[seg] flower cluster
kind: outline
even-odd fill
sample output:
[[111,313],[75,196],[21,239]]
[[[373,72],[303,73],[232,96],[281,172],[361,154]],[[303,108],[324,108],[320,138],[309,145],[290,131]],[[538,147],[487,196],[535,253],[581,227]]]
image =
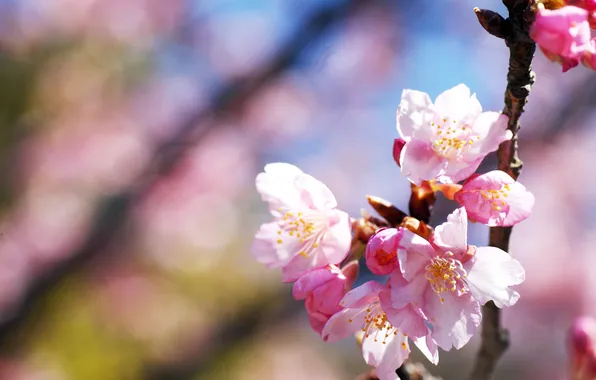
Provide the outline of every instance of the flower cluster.
[[[538,7],[535,20],[530,31],[530,35],[538,45],[547,58],[562,65],[563,73],[579,65],[580,62],[587,67],[596,70],[596,39],[591,38],[591,29],[596,28],[596,0],[567,0],[558,2],[555,9],[547,9],[543,3],[538,3]],[[565,6],[557,8],[561,4]]]
[[483,112],[479,102],[465,85],[459,85],[439,95],[434,104],[426,93],[405,89],[397,113],[397,128],[401,137],[395,141],[393,149],[394,158],[405,176],[415,185],[432,192],[440,192],[462,206],[449,215],[446,222],[423,233],[404,222],[395,226],[378,228],[368,239],[363,257],[368,270],[386,280],[372,280],[352,289],[358,273],[358,249],[351,250],[353,240],[350,219],[346,213],[337,209],[337,203],[331,191],[322,183],[292,165],[284,163],[269,164],[256,178],[256,186],[274,218],[273,222],[263,224],[255,236],[252,251],[258,261],[272,268],[281,268],[283,281],[294,282],[293,295],[296,300],[304,300],[311,327],[326,341],[335,341],[354,335],[361,337],[363,355],[366,362],[376,368],[376,374],[381,380],[398,379],[396,371],[408,356],[411,342],[434,364],[438,363],[438,349],[462,348],[476,332],[482,319],[481,306],[491,300],[499,307],[512,306],[520,295],[510,287],[524,282],[525,272],[520,263],[503,250],[493,247],[477,247],[467,243],[467,219],[493,226],[511,226],[530,216],[534,200],[532,194],[503,171],[474,174],[485,156],[511,137],[507,127],[508,117],[495,112]]

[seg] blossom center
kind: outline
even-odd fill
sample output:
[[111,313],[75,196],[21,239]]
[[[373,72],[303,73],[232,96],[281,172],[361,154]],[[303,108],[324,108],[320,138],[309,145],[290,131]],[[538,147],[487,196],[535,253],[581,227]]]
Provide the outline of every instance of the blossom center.
[[[364,324],[362,331],[364,334],[364,338],[372,337],[375,342],[381,341],[382,344],[386,344],[388,338],[392,335],[397,335],[399,330],[392,325],[387,319],[387,315],[381,308],[378,302],[372,302],[365,310]],[[403,349],[407,349],[407,345],[403,341],[402,346]],[[348,322],[352,322],[351,318]]]
[[472,129],[466,124],[461,125],[455,120],[449,120],[448,118],[444,117],[441,122],[431,122],[431,129],[434,136],[432,146],[433,150],[437,153],[446,158],[452,158],[457,156],[474,144],[476,140],[480,140],[480,136],[471,136]]
[[[466,285],[463,279],[466,277],[466,272],[460,261],[452,258],[451,257],[447,258],[437,256],[425,267],[426,271],[425,277],[429,282],[431,288],[439,295],[444,292],[456,292],[460,295],[465,293],[469,290]],[[453,256],[453,252],[447,252],[447,256]],[[444,302],[444,298],[441,296],[441,302]]]
[[504,184],[501,189],[497,190],[481,190],[480,193],[484,199],[486,199],[491,205],[492,209],[496,211],[500,211],[507,203],[502,199],[508,197],[510,190],[511,190],[509,184]]
[[325,231],[327,226],[325,217],[319,213],[313,212],[292,212],[288,211],[278,221],[278,227],[277,236],[278,234],[277,244],[292,243],[299,243],[301,247],[300,255],[306,257],[315,249],[319,247],[319,243]]
[[397,256],[397,252],[387,252],[381,249],[376,253],[376,258],[379,265],[383,266],[387,265],[391,263],[395,260]]

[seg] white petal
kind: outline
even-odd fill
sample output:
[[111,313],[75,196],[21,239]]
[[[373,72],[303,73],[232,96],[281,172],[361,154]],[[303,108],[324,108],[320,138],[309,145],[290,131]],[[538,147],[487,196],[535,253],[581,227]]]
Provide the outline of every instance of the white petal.
[[491,247],[478,247],[474,256],[471,260],[465,263],[464,267],[468,272],[466,279],[474,297],[480,304],[484,304],[490,300],[494,301],[495,305],[501,308],[505,306],[510,306],[516,303],[519,298],[519,294],[508,287],[522,283],[525,279],[525,271],[521,264],[507,253],[499,248]]
[[258,174],[255,181],[257,190],[261,195],[263,200],[269,203],[269,209],[275,216],[279,216],[278,208],[297,209],[302,209],[307,207],[302,200],[300,192],[296,186],[295,182],[298,177],[303,175],[302,171],[293,165],[282,163],[273,163],[265,166],[265,172]]
[[405,176],[412,182],[416,184],[420,184],[422,180],[432,180],[444,174],[448,164],[448,161],[434,152],[431,145],[430,140],[422,140],[415,138],[406,143],[401,152],[400,160],[401,166],[401,173]]
[[251,251],[258,262],[265,264],[270,268],[278,268],[287,264],[295,255],[299,253],[299,247],[296,239],[283,239],[282,245],[277,243],[279,237],[277,234],[279,227],[276,222],[262,224],[260,228],[256,234],[251,247]]
[[428,241],[420,236],[406,229],[400,229],[401,236],[398,247],[398,259],[401,271],[405,280],[410,281],[415,278],[418,273],[427,265],[434,255],[434,249]]
[[460,84],[440,94],[435,101],[435,110],[440,117],[447,117],[459,121],[463,119],[471,110],[471,106],[475,108],[472,109],[474,112],[479,103],[475,102],[471,102],[470,90],[465,84]]
[[308,174],[304,174],[296,177],[295,183],[297,188],[300,189],[301,197],[303,202],[309,205],[309,208],[317,210],[329,210],[337,207],[337,201],[330,189],[323,183]]
[[340,305],[344,307],[357,308],[365,308],[373,302],[378,300],[378,294],[382,291],[386,289],[386,287],[375,281],[369,281],[353,289],[346,294],[340,303]]
[[[363,340],[362,350],[364,358],[367,364],[377,367],[376,368],[377,377],[381,380],[394,380],[399,379],[395,371],[402,365],[409,355],[410,351],[407,343],[407,339],[403,334],[399,333],[395,334],[390,331],[382,330],[372,334]],[[405,342],[405,348],[401,345]]]
[[413,342],[417,347],[432,364],[437,365],[439,361],[439,355],[438,348],[437,344],[433,341],[431,335],[426,335],[428,336],[417,338],[411,338]]
[[366,309],[360,309],[350,308],[348,309],[344,309],[333,315],[325,325],[321,333],[323,340],[329,342],[335,342],[343,339],[353,334],[363,328],[365,322],[364,319],[366,315]]
[[[465,345],[476,332],[481,320],[481,316],[480,305],[472,297],[469,293],[464,294],[458,297],[454,292],[444,292],[437,295],[431,288],[427,291],[426,300],[427,314],[433,326],[431,335],[433,339],[443,350],[448,351],[453,347],[459,349]],[[445,299],[441,303],[441,297]]]
[[434,118],[434,114],[432,102],[427,93],[407,89],[402,91],[401,101],[397,111],[396,120],[397,118],[397,129],[401,137],[407,141],[411,138],[415,131],[430,128],[430,124]]
[[433,244],[445,251],[451,251],[457,256],[453,257],[459,259],[466,253],[468,245],[467,242],[467,214],[464,207],[457,209],[447,217],[447,222],[444,223],[436,227],[432,239]]

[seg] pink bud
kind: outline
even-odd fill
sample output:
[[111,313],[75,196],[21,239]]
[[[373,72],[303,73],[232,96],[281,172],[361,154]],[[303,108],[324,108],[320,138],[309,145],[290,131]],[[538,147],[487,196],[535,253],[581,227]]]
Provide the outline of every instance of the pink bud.
[[582,380],[591,380],[596,378],[596,321],[589,317],[580,317],[575,320],[569,331],[569,338],[570,338],[573,379]]
[[302,275],[295,283],[293,289],[293,297],[298,300],[305,299],[305,305],[311,327],[320,335],[324,326],[331,316],[341,310],[340,302],[344,296],[351,288],[358,274],[358,261],[352,261],[341,269],[333,265],[312,270]]
[[400,158],[401,152],[406,143],[404,139],[400,138],[398,138],[394,140],[393,149],[393,157],[397,165],[401,167],[400,160]]
[[555,10],[551,10],[542,8],[538,10],[535,21],[532,26],[530,35],[549,59],[559,63],[563,65],[563,71],[566,71],[578,64],[583,55],[590,47],[591,34],[589,20],[589,12],[585,9],[573,6],[567,6]]
[[377,231],[377,233],[371,237],[367,245],[365,254],[366,264],[372,273],[379,275],[386,275],[391,273],[398,267],[397,250],[402,234],[401,230],[393,228],[385,228]]

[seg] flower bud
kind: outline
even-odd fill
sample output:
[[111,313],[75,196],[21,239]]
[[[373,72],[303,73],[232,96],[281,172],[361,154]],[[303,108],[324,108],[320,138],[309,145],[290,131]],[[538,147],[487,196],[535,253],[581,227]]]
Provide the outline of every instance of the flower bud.
[[387,275],[394,271],[398,266],[397,253],[398,246],[402,235],[401,230],[393,228],[385,228],[377,231],[375,235],[372,236],[367,245],[365,254],[366,264],[372,273],[379,275]]

